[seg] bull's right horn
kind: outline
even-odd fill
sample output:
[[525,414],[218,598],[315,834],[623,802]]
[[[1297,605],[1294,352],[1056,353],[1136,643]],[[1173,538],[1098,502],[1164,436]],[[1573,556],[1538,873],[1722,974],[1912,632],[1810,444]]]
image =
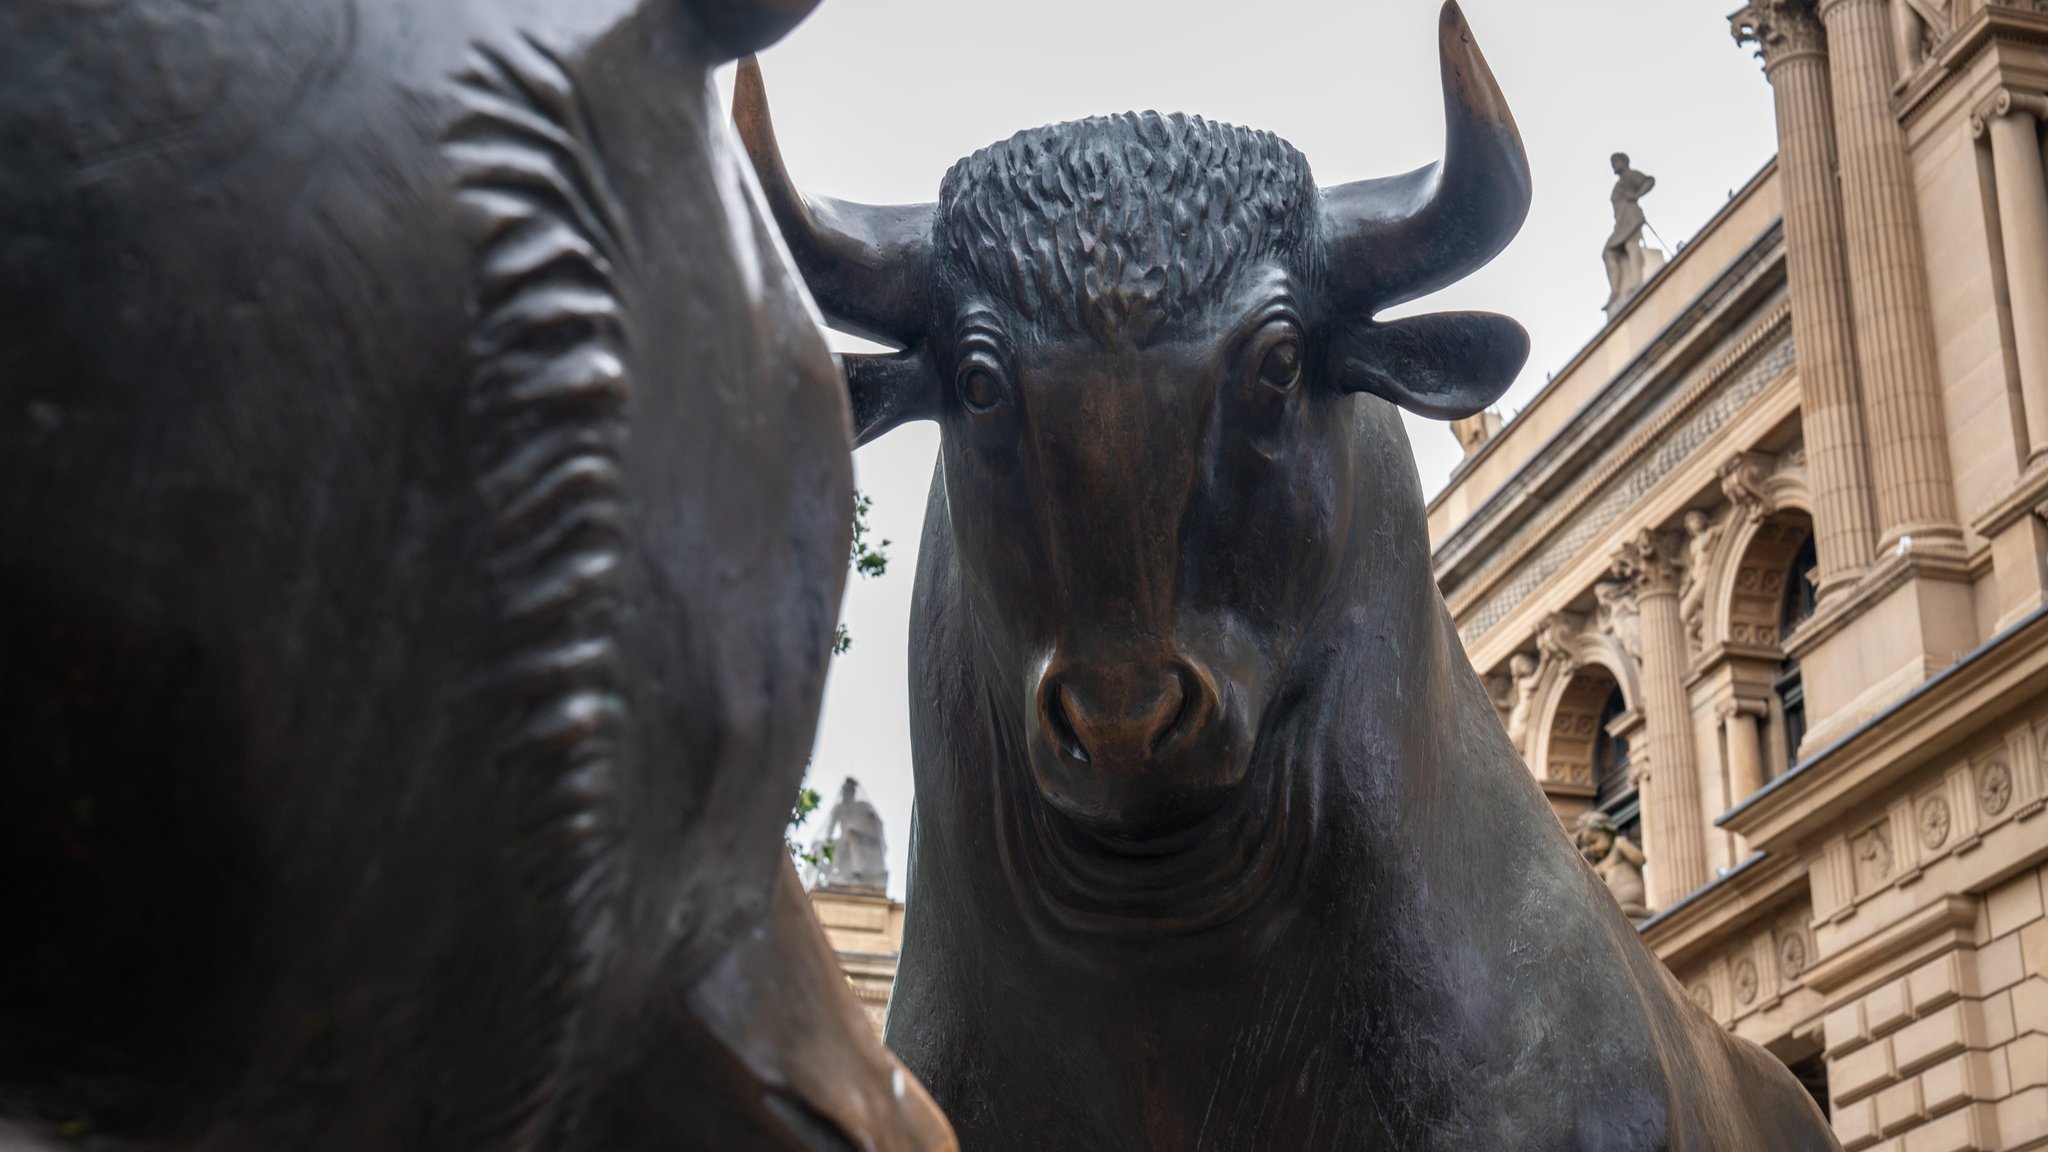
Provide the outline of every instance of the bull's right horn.
[[1329,229],[1326,254],[1332,305],[1341,311],[1370,313],[1441,289],[1482,266],[1508,244],[1525,220],[1532,196],[1528,160],[1508,105],[1478,48],[1456,0],[1446,0],[1440,18],[1440,46],[1446,115],[1446,147],[1443,161],[1403,175],[1344,184],[1325,190],[1324,203]]
[[737,131],[751,159],[772,214],[815,301],[835,328],[902,347],[917,342],[924,332],[927,288],[932,260],[932,230],[936,204],[873,206],[801,194],[790,180],[777,145],[758,62],[750,56],[739,64],[733,100],[733,114]]

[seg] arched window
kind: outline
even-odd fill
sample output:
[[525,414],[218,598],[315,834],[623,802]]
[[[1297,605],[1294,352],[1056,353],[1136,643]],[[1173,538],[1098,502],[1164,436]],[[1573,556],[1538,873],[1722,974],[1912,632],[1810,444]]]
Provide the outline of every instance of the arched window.
[[1600,711],[1594,742],[1593,760],[1596,807],[1614,818],[1622,833],[1635,842],[1641,843],[1639,796],[1629,774],[1630,754],[1628,740],[1611,734],[1609,726],[1626,712],[1625,698],[1619,686],[1613,685]]
[[[1784,583],[1778,622],[1778,640],[1781,645],[1816,610],[1816,594],[1812,578],[1817,566],[1817,553],[1812,535],[1808,534],[1793,558]],[[1795,764],[1806,727],[1802,677],[1797,659],[1787,653],[1774,686],[1783,712],[1784,755],[1786,765]]]

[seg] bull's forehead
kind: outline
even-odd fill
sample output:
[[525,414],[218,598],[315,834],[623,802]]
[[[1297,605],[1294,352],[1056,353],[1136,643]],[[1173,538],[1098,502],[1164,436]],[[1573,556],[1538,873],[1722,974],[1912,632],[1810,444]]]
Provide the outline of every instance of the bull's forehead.
[[1181,312],[1149,323],[1134,315],[1082,331],[1047,325],[1006,306],[1006,301],[978,295],[960,310],[959,336],[962,341],[993,339],[1009,353],[1012,372],[1033,377],[1054,366],[1071,373],[1126,371],[1178,363],[1188,366],[1222,358],[1269,323],[1289,322],[1302,327],[1309,321],[1302,310],[1307,297],[1298,272],[1279,258],[1268,258],[1252,265],[1218,285],[1218,290]]

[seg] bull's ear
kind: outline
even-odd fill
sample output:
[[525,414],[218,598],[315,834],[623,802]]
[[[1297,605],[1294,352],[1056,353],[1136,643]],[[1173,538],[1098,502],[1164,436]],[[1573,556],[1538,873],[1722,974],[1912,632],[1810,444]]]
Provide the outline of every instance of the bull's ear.
[[923,419],[935,419],[939,414],[943,382],[928,353],[918,345],[905,351],[885,354],[845,354],[841,355],[849,391],[856,448],[865,444],[903,423]]
[[1526,331],[1513,318],[1487,313],[1451,311],[1385,322],[1359,321],[1340,324],[1335,335],[1330,364],[1335,385],[1345,392],[1371,392],[1419,415],[1439,419],[1460,419],[1486,409],[1511,385],[1527,359],[1531,347]]

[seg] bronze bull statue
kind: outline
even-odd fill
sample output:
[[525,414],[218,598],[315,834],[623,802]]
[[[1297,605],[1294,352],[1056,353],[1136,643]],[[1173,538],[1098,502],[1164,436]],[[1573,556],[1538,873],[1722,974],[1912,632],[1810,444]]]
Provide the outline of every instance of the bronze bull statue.
[[840,377],[717,105],[710,69],[779,38],[816,0],[12,0],[0,5],[0,877],[8,924],[0,958],[0,1146],[206,1150],[949,1149],[945,1121],[870,1034],[799,891],[779,838],[809,750],[847,562],[851,495],[849,412]]
[[959,162],[932,205],[878,208],[798,195],[778,159],[757,72],[744,63],[735,113],[793,255],[829,320],[903,349],[847,365],[857,434],[867,439],[906,419],[938,420],[943,440],[920,556],[910,656],[916,802],[906,943],[887,1035],[972,1149],[1820,1150],[1836,1147],[1816,1106],[1785,1068],[1697,1011],[1589,871],[1506,738],[1433,585],[1420,488],[1396,409],[1447,419],[1478,411],[1502,393],[1527,356],[1526,334],[1502,316],[1444,313],[1382,323],[1373,314],[1447,285],[1488,261],[1518,231],[1531,195],[1526,158],[1506,105],[1454,2],[1440,23],[1448,125],[1446,159],[1414,173],[1318,190],[1300,153],[1273,135],[1179,116],[1127,115],[1029,130]]

